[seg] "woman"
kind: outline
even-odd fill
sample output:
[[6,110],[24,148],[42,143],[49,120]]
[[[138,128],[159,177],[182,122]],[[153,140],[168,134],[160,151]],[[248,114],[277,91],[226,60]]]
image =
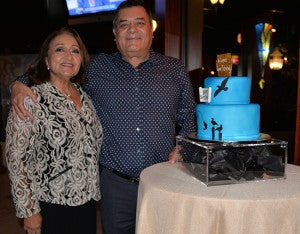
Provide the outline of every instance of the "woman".
[[15,204],[17,217],[24,218],[24,228],[28,234],[35,233],[49,234],[88,233],[96,233],[96,203],[100,198],[98,157],[102,141],[102,128],[93,105],[89,97],[82,89],[80,85],[85,82],[85,69],[88,62],[88,53],[85,46],[77,32],[70,28],[63,28],[54,32],[47,37],[42,45],[36,61],[36,65],[28,69],[28,74],[32,84],[32,88],[37,96],[37,102],[33,102],[30,98],[25,99],[25,104],[35,118],[31,121],[14,120],[10,111],[6,128],[6,155],[11,185],[11,189]]

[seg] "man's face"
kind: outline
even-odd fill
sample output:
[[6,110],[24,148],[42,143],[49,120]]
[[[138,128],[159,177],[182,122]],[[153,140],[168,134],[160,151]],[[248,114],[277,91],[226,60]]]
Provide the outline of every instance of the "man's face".
[[144,57],[148,55],[152,43],[153,35],[152,29],[149,18],[144,8],[138,6],[136,7],[132,7],[124,9],[119,12],[118,20],[114,32],[117,46],[120,51],[125,58],[140,57]]

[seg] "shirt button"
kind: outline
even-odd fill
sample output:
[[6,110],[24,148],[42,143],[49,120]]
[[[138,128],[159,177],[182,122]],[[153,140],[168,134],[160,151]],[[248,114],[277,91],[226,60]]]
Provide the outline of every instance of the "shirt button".
[[135,130],[140,131],[141,129],[139,127]]

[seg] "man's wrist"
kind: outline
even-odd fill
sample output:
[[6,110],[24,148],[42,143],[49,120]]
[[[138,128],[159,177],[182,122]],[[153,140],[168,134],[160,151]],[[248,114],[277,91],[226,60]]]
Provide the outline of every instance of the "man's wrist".
[[13,81],[8,87],[9,87],[9,93],[11,94],[13,88],[16,83],[21,82],[19,81],[15,81],[17,80]]

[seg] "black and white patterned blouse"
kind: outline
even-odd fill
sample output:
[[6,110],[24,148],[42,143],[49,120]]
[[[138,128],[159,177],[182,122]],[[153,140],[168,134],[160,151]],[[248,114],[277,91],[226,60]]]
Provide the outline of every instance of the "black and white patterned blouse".
[[50,83],[43,83],[43,84],[32,87],[38,98],[38,103],[33,103],[30,98],[25,98],[25,105],[36,118],[32,121],[13,120],[12,113],[9,114],[6,130],[6,156],[11,184],[11,188],[16,210],[17,217],[23,218],[28,217],[40,211],[39,201],[72,206],[81,205],[92,199],[96,200],[100,200],[99,174],[98,159],[102,142],[102,128],[94,107],[89,97],[79,86],[75,85],[81,95],[81,103],[82,107],[80,111],[76,109],[74,103],[64,95]]

